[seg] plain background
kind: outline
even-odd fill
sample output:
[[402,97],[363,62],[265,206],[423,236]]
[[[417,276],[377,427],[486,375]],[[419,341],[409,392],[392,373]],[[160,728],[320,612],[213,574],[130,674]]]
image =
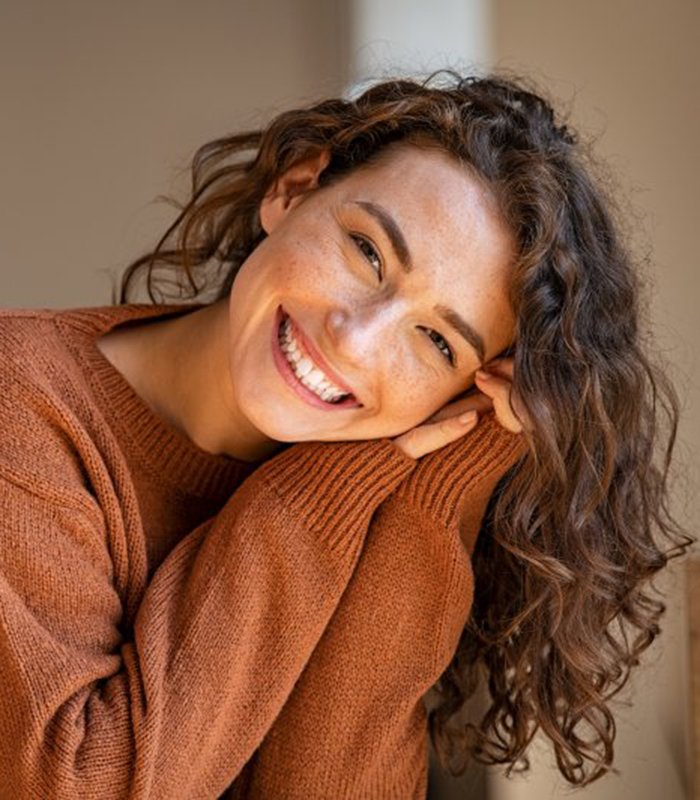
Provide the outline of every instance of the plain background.
[[[700,282],[697,253],[700,114],[699,4],[694,0],[570,0],[436,0],[430,3],[390,0],[263,0],[256,4],[218,0],[126,2],[3,0],[0,4],[0,293],[2,307],[71,307],[110,304],[112,282],[130,261],[154,243],[173,211],[152,201],[160,194],[183,195],[187,188],[186,168],[197,145],[225,133],[261,125],[281,110],[341,91],[353,82],[396,68],[423,71],[449,65],[464,68],[505,67],[532,76],[564,109],[570,108],[572,124],[595,141],[595,152],[609,165],[630,218],[636,253],[649,256],[652,308],[658,345],[682,395],[685,408],[679,433],[677,514],[694,534],[700,505],[696,495],[700,426],[697,350],[700,343],[697,308]],[[662,643],[652,648],[628,698],[632,707],[621,711],[616,763],[621,772],[577,794],[584,799],[622,798],[681,800],[688,794],[690,764],[687,624],[682,571],[676,569],[665,582],[671,598]],[[431,797],[548,798],[565,793],[545,747],[528,779],[503,780],[498,770],[472,771],[461,783],[431,777]]]

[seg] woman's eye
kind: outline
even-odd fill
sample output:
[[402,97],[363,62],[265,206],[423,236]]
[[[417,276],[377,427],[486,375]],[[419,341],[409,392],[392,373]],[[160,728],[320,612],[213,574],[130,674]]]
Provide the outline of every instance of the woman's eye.
[[454,355],[447,341],[437,332],[431,329],[424,329],[435,343],[438,350],[444,355],[451,365],[455,365],[455,360]]
[[[351,233],[350,236],[365,258],[370,264],[381,279],[382,275],[382,262],[378,252],[371,242],[362,235]],[[455,363],[454,354],[447,341],[440,334],[433,330],[425,328],[425,330],[438,349],[448,361],[453,367]]]
[[356,244],[358,248],[362,253],[364,257],[372,267],[380,278],[382,277],[382,265],[381,258],[376,249],[371,243],[370,241],[363,236],[356,234],[350,234],[350,236]]

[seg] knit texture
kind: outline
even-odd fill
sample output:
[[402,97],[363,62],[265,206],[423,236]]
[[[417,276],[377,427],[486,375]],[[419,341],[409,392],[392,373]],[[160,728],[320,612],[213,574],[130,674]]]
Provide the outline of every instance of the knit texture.
[[335,443],[305,442],[288,446],[260,464],[207,453],[156,414],[98,350],[97,337],[118,325],[142,323],[200,308],[201,304],[115,307],[0,310],[0,675],[0,796],[1,800],[148,798],[425,798],[427,787],[427,728],[423,697],[450,662],[471,606],[473,583],[469,557],[488,499],[498,480],[523,452],[522,438],[503,430],[489,413],[460,441],[415,461],[387,439]]

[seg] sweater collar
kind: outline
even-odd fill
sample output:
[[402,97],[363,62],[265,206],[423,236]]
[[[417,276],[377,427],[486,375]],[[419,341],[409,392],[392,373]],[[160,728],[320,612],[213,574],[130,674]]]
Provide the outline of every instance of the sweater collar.
[[189,494],[218,498],[238,484],[260,464],[243,461],[224,454],[212,454],[202,449],[148,406],[126,379],[101,352],[97,345],[97,338],[118,326],[126,326],[145,319],[156,319],[187,313],[203,307],[204,303],[174,304],[130,304],[67,309],[56,312],[56,322],[77,363],[89,382],[110,425],[130,447],[135,456],[162,480]]

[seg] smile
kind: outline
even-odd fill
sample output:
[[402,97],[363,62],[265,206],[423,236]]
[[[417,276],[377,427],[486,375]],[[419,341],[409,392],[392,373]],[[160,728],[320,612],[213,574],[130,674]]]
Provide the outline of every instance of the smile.
[[310,352],[312,345],[306,346],[304,337],[294,325],[290,317],[279,307],[276,315],[273,342],[273,355],[278,369],[287,383],[309,404],[329,410],[353,407],[357,407],[361,405],[347,388],[338,384],[318,362]]

